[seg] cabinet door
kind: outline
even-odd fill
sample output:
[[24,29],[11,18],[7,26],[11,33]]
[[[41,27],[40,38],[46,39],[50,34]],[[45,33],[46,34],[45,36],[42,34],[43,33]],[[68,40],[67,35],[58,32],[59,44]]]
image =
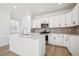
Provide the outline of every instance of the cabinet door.
[[72,22],[73,26],[76,25],[78,25],[79,24],[78,17],[78,5],[77,5],[73,8],[72,13]]
[[36,28],[36,20],[32,20],[32,28]]
[[37,19],[36,22],[36,28],[41,28],[41,24],[40,19]]
[[60,23],[60,16],[58,15],[56,16],[55,17],[55,27],[59,27],[60,25],[59,21]]
[[62,35],[62,46],[66,47],[67,44],[66,35]]
[[78,46],[79,42],[79,36],[71,36],[71,37],[70,41],[71,39],[70,43],[70,47],[71,51],[70,51],[72,54],[73,55],[79,56],[79,44]]
[[48,22],[48,17],[44,17],[46,18],[42,18],[44,19],[43,22],[47,24]]
[[66,22],[65,26],[70,27],[68,26],[72,26],[72,21],[71,14],[73,13],[69,12],[66,14]]
[[52,35],[48,35],[48,43],[51,44],[55,45],[55,41],[56,37],[55,39],[54,35],[50,34]]
[[50,17],[49,20],[49,28],[51,28],[55,26],[54,16],[52,17]]
[[71,52],[71,38],[69,38],[68,41],[67,47],[70,52]]
[[54,36],[56,37],[55,44],[59,46],[62,46],[62,37],[59,35]]
[[65,15],[63,14],[64,15],[60,15],[60,27],[65,27],[65,22],[66,24],[65,19]]

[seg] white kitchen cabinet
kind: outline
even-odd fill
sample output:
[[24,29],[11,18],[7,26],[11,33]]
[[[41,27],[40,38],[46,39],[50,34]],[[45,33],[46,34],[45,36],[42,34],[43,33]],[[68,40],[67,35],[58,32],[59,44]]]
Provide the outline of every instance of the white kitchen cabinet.
[[76,4],[76,5],[72,10],[72,25],[74,26],[79,24],[78,13],[79,13],[78,4]]
[[32,28],[41,28],[40,21],[39,19],[36,19],[32,20]]
[[79,42],[79,36],[75,35],[71,35],[70,38],[70,43],[69,41],[70,45],[70,49],[69,47],[70,50],[69,50],[72,55],[79,56],[79,44],[78,46]]
[[59,46],[63,46],[63,40],[61,34],[58,34],[54,36],[56,37],[55,44]]
[[48,17],[46,17],[42,19],[42,23],[47,24],[48,22]]
[[48,43],[51,44],[55,45],[56,43],[55,44],[56,36],[55,38],[54,34],[49,34],[48,37]]
[[36,28],[36,21],[34,20],[32,20],[32,28]]
[[69,35],[65,35],[67,34],[63,35],[62,34],[63,42],[63,46],[65,47],[69,46],[69,40],[68,42],[69,38]]
[[71,47],[70,43],[71,45],[71,40],[70,35],[68,36],[66,36],[66,42],[67,40],[66,44],[68,45],[66,45],[68,50],[69,50],[70,53],[71,51]]
[[51,28],[55,27],[55,21],[54,16],[50,17],[49,18],[49,28]]
[[58,16],[55,16],[55,27],[60,27],[60,15],[56,15]]
[[48,43],[53,45],[62,46],[63,46],[63,40],[62,35],[58,34],[50,34],[52,35],[48,35]]
[[36,22],[36,28],[41,28],[41,23],[40,19],[37,19]]
[[60,27],[65,27],[66,21],[65,23],[66,19],[65,20],[66,16],[67,15],[63,14],[61,15],[60,16],[60,20],[59,18],[60,22],[59,20],[60,24]]
[[22,33],[25,34],[30,34],[31,32],[31,16],[29,15],[25,15],[27,16],[23,16],[22,19]]
[[66,15],[66,22],[65,26],[68,27],[72,26],[72,12],[68,12]]
[[12,36],[11,34],[9,41],[10,47],[10,51],[12,51],[19,55],[24,56],[44,56],[45,54],[45,41],[44,38],[45,40],[44,36],[42,36],[38,34],[34,35],[33,33],[33,36],[29,35],[21,36],[18,35],[20,34],[13,34]]

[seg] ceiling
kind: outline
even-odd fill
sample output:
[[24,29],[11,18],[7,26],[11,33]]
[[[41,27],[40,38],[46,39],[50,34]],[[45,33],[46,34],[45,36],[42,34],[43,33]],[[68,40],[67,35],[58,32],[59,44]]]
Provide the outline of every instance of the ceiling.
[[[70,9],[74,7],[75,3],[63,3],[60,5],[57,3],[0,3],[0,8],[3,9],[10,11],[12,14],[12,16],[22,16],[28,13],[29,13],[33,16],[41,15],[44,14],[48,13],[55,12],[63,10]],[[42,9],[43,10],[38,10],[38,9]],[[13,7],[16,6],[16,8]]]

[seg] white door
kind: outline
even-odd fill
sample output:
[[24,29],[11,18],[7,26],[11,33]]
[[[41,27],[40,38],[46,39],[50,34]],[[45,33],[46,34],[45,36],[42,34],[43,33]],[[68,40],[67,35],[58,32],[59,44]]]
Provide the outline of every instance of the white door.
[[55,25],[55,21],[54,17],[55,16],[49,18],[49,28],[53,28]]
[[78,4],[73,8],[72,13],[72,24],[74,25],[78,25],[79,24],[78,15]]
[[61,46],[62,46],[62,36],[58,34],[59,35],[55,35],[56,39],[55,42],[56,45]]
[[55,17],[55,27],[60,27],[60,22],[59,24],[60,20],[60,16],[58,15],[56,16]]
[[72,26],[72,15],[71,17],[72,13],[70,12],[69,11],[66,15],[66,22],[65,26],[69,27]]
[[61,37],[62,42],[62,46],[66,47],[66,35],[61,35],[62,39]]
[[36,22],[36,28],[41,28],[41,23],[40,19],[37,19]]
[[71,49],[70,53],[71,51],[72,55],[74,55],[79,56],[79,36],[71,36],[70,47]]
[[55,45],[55,41],[56,37],[55,38],[54,34],[49,34],[48,37],[48,43],[54,45]]
[[36,28],[37,21],[35,19],[33,20],[32,21],[32,28]]
[[60,17],[60,25],[61,27],[65,27],[65,22],[66,24],[65,19],[66,15],[64,14],[63,13]]

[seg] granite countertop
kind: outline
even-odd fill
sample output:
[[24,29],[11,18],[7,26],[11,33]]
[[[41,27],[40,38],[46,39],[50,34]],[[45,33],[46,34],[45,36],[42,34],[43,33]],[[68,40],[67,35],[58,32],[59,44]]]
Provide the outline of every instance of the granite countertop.
[[39,33],[32,33],[30,34],[24,34],[26,35],[20,34],[13,34],[10,36],[14,36],[19,38],[23,38],[34,39],[35,40],[36,39],[40,39],[44,38],[44,35],[40,35]]

